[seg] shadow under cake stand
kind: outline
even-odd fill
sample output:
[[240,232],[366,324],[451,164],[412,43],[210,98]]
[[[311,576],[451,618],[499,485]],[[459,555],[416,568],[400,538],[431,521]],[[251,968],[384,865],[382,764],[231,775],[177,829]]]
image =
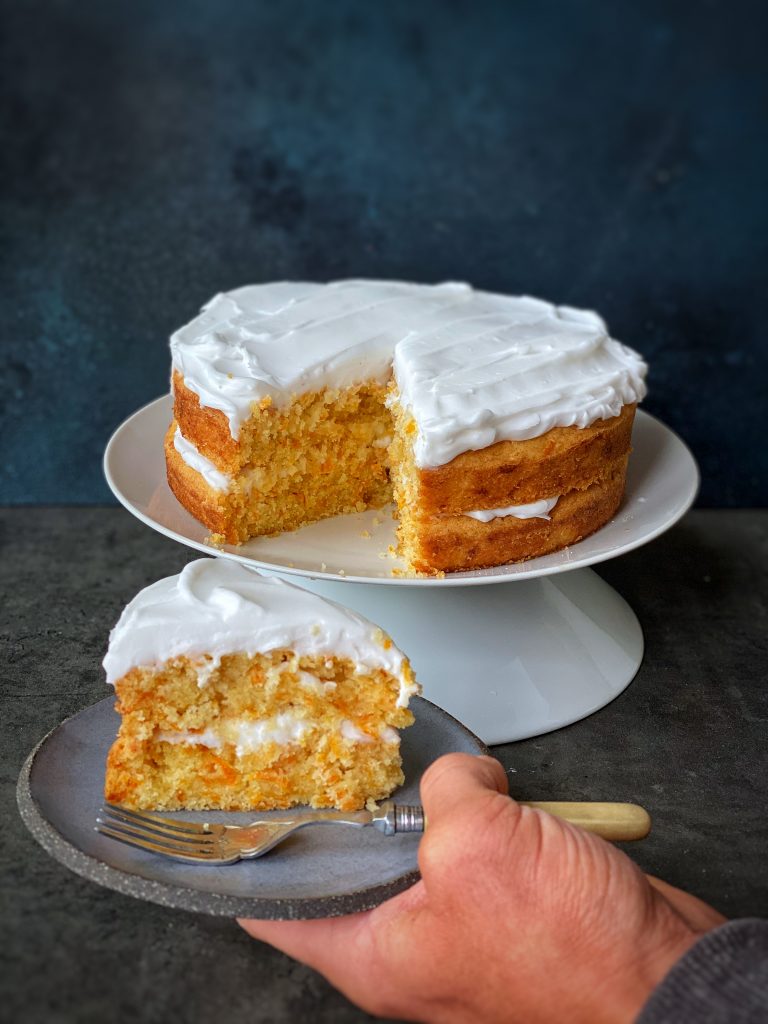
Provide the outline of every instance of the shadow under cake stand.
[[408,655],[427,698],[449,712],[490,745],[542,734],[582,719],[610,702],[630,684],[643,659],[643,635],[635,614],[621,596],[589,568],[649,542],[676,523],[694,502],[699,480],[696,464],[685,444],[663,423],[639,410],[636,417],[625,499],[616,516],[601,530],[570,548],[522,563],[448,575],[441,579],[391,575],[403,565],[390,551],[395,539],[395,523],[389,509],[336,517],[276,537],[255,539],[241,546],[212,547],[207,543],[208,531],[177,502],[166,481],[162,439],[172,418],[172,400],[166,395],[138,411],[118,428],[105,451],[104,472],[112,492],[131,513],[155,530],[205,554],[233,559],[260,572],[277,575],[360,612],[381,626]]

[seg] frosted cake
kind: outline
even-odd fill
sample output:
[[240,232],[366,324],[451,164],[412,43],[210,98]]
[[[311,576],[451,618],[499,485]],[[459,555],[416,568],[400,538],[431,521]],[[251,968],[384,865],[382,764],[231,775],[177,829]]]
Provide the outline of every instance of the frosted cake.
[[348,280],[325,285],[287,282],[248,286],[216,297],[171,339],[174,417],[164,442],[169,483],[181,503],[219,539],[236,544],[256,536],[291,530],[328,516],[396,503],[400,550],[412,570],[428,573],[474,569],[534,557],[572,544],[608,522],[623,496],[635,407],[645,394],[645,363],[635,352],[611,338],[599,315],[533,299],[477,291],[465,284],[417,285],[397,282]]

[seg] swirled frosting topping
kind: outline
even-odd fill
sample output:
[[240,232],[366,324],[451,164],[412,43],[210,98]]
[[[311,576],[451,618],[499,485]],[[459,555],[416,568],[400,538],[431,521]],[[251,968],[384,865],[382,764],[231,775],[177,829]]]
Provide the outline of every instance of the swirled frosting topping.
[[[407,705],[407,697],[417,689],[406,672],[406,658],[379,628],[353,611],[276,578],[263,576],[232,561],[220,558],[191,561],[179,575],[163,579],[142,590],[126,607],[111,634],[104,663],[108,683],[113,683],[134,667],[154,666],[181,655],[193,660],[211,655],[214,663],[224,655],[239,652],[253,654],[285,649],[307,656],[323,655],[347,658],[368,670],[381,668],[401,680],[401,698]],[[200,661],[206,671],[210,671],[210,661]]]
[[234,437],[256,403],[268,396],[276,405],[286,404],[296,394],[325,387],[338,388],[374,379],[385,383],[393,372],[398,392],[396,399],[410,411],[416,424],[415,457],[419,467],[442,466],[464,451],[481,449],[500,440],[528,440],[557,427],[580,426],[618,415],[623,406],[644,398],[646,365],[635,352],[609,337],[605,324],[596,313],[555,306],[541,300],[476,291],[466,284],[417,285],[399,282],[348,280],[325,285],[288,282],[249,286],[214,297],[196,318],[171,337],[173,364],[203,404],[225,413]]

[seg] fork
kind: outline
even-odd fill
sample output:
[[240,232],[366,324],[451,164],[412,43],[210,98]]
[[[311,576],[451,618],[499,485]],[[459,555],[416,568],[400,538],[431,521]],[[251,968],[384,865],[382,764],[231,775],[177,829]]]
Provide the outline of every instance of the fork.
[[[423,832],[426,824],[423,808],[418,805],[399,805],[387,799],[374,811],[302,810],[281,818],[258,818],[245,825],[227,825],[165,817],[152,812],[136,811],[106,803],[96,821],[96,831],[114,840],[187,863],[203,862],[216,866],[228,865],[240,860],[260,857],[297,830],[312,824],[340,824],[358,827],[372,826],[388,836],[403,833]],[[520,802],[524,805],[543,810],[613,841],[643,839],[650,831],[650,818],[643,808],[635,804],[587,802]]]
[[205,862],[212,865],[228,865],[242,859],[256,858],[266,853],[294,832],[311,824],[342,824],[360,828],[371,825],[386,835],[408,832],[423,832],[425,821],[421,806],[398,805],[384,800],[376,811],[303,810],[282,818],[260,818],[243,825],[227,825],[206,822],[202,823],[166,817],[150,812],[140,812],[106,803],[96,821],[96,831],[118,841],[185,862]]

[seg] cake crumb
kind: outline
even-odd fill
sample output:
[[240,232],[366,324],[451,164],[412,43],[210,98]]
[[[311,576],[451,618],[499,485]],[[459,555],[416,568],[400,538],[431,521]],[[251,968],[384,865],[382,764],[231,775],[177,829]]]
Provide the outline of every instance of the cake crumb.
[[320,569],[323,572],[327,570],[327,565],[325,562],[321,562]]
[[395,567],[391,570],[390,575],[395,578],[435,578],[440,579],[445,578],[446,573],[442,570],[419,571],[414,569]]
[[339,569],[338,571],[338,575],[342,576],[346,576],[346,571],[343,569]]
[[366,529],[365,529],[361,531],[360,535],[362,538],[369,539],[371,536],[370,532]]

